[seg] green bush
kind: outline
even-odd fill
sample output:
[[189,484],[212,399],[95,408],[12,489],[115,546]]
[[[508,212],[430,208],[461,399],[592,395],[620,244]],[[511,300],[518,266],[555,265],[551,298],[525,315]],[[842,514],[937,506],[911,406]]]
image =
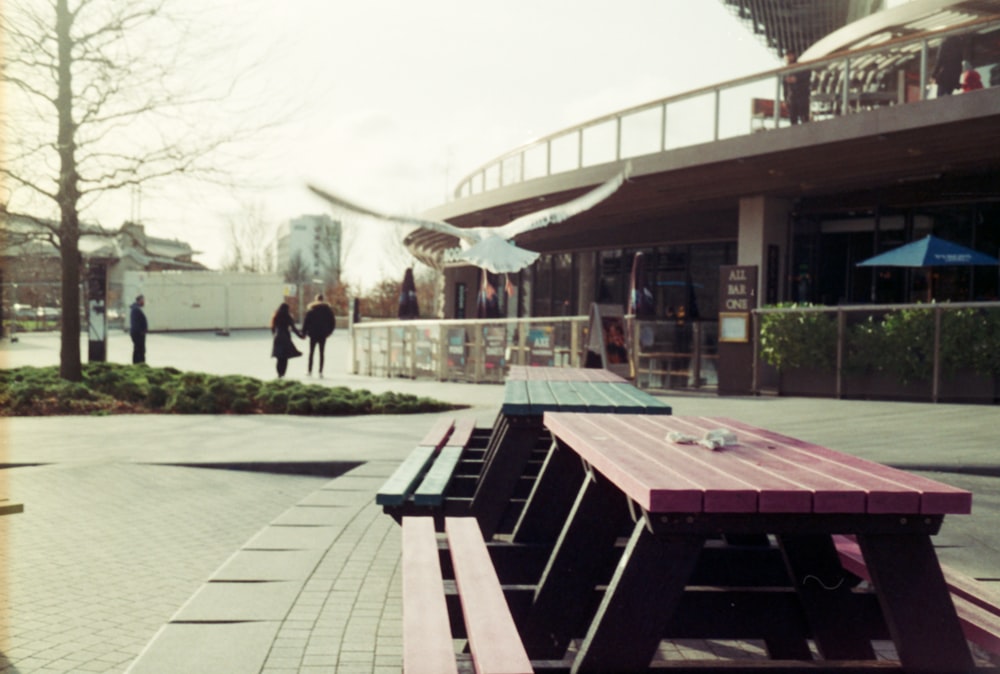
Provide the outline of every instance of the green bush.
[[242,376],[221,376],[179,371],[173,368],[152,368],[146,365],[128,365],[108,363],[88,363],[83,366],[83,381],[79,383],[67,382],[59,377],[57,367],[42,368],[26,367],[0,371],[0,415],[101,414],[133,412],[142,413],[211,414],[290,414],[330,416],[340,415],[422,413],[463,407],[429,399],[393,393],[375,395],[366,390],[302,384],[291,380],[262,381]]
[[[830,371],[834,369],[836,361],[837,326],[835,317],[831,313],[799,311],[795,312],[762,314],[760,332],[760,355],[764,361],[780,370],[802,368]],[[806,308],[813,305],[788,303],[777,306],[784,308]]]
[[[933,377],[935,338],[935,309],[925,306],[869,316],[847,327],[844,367],[846,372],[856,374],[888,374],[903,383],[927,381]],[[760,353],[763,360],[780,370],[802,368],[833,372],[836,362],[837,321],[835,312],[802,312],[761,315]],[[965,308],[941,310],[940,361],[942,376],[949,377],[960,371],[969,371],[988,376],[1000,376],[1000,311],[992,309]],[[801,305],[789,304],[781,306],[794,308]]]
[[941,357],[943,370],[949,374],[962,370],[973,371],[985,375],[1000,376],[1000,311],[993,309],[967,308],[943,312],[941,332]]

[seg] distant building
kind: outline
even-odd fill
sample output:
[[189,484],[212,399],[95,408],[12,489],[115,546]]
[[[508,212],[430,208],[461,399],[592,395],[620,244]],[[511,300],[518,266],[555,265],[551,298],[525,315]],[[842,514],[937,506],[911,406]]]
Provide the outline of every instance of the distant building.
[[[81,224],[80,250],[83,260],[82,274],[86,274],[88,266],[95,261],[107,265],[109,311],[113,316],[123,311],[131,300],[121,294],[125,272],[188,271],[204,271],[206,266],[192,260],[196,252],[186,241],[148,236],[142,224],[126,223],[117,231],[90,224]],[[0,218],[4,235],[0,252],[3,274],[3,305],[8,312],[14,303],[37,307],[60,307],[60,282],[62,270],[59,252],[45,237],[56,225],[17,214],[2,212]]]
[[284,275],[296,264],[296,258],[300,259],[303,266],[303,271],[310,281],[321,280],[326,285],[335,285],[339,282],[341,271],[341,253],[342,231],[340,222],[335,221],[327,215],[302,215],[281,225],[278,232],[276,246],[277,256],[276,267],[279,274]]

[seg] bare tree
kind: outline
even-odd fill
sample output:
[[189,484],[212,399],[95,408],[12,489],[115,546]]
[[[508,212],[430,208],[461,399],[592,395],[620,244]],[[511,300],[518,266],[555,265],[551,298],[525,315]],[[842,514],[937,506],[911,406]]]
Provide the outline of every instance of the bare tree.
[[257,201],[243,204],[239,214],[230,216],[228,220],[230,243],[230,250],[221,268],[229,271],[270,272],[275,270],[274,246],[276,227],[268,221],[263,205]]
[[418,302],[422,317],[443,317],[443,300],[444,296],[443,275],[440,271],[420,264],[415,271],[415,282]]
[[375,317],[396,317],[399,300],[400,282],[390,279],[383,279],[372,288],[364,298],[365,314]]
[[[192,93],[178,73],[189,59],[199,58],[186,38],[192,25],[166,11],[167,0],[48,0],[5,0],[0,19],[0,33],[5,37],[0,80],[4,105],[0,122],[6,155],[0,169],[3,190],[0,200],[21,212],[38,213],[37,223],[46,231],[44,235],[59,251],[61,262],[61,302],[63,313],[59,375],[68,380],[81,380],[80,329],[81,214],[99,198],[116,190],[131,189],[168,176],[210,174],[212,170],[204,160],[216,150],[246,133],[229,129],[223,138],[203,114],[193,114],[192,108],[206,103],[207,90],[222,99],[227,93],[214,88]],[[44,219],[42,210],[52,211],[52,219]]]

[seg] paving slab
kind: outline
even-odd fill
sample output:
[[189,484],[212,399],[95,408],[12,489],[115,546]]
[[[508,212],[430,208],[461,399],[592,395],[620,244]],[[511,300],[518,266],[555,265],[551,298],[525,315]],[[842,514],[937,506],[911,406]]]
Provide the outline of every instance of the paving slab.
[[211,624],[184,624],[172,623],[164,626],[137,662],[127,671],[131,674],[218,674],[222,672],[258,672],[266,659],[281,623],[276,621]]
[[275,526],[314,526],[335,525],[342,524],[354,513],[345,506],[297,506],[284,512],[273,520],[271,524]]
[[342,530],[342,527],[329,526],[273,524],[263,529],[245,545],[244,550],[325,550],[331,545]]
[[284,619],[304,584],[304,580],[285,580],[281,581],[246,582],[210,582],[205,584],[181,607],[170,621],[171,623],[202,622],[280,621]]
[[251,549],[243,549],[238,551],[221,567],[210,578],[211,583],[279,581],[287,580],[304,581],[309,578],[326,549],[332,542],[332,538],[323,548],[305,549],[275,549],[271,550]]

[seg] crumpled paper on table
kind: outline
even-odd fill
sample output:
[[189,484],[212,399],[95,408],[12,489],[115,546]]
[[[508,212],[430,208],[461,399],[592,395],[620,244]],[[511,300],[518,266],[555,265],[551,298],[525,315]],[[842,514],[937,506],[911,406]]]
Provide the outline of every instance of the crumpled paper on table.
[[683,433],[677,431],[673,431],[667,434],[667,440],[677,444],[697,444],[711,450],[716,451],[725,447],[738,444],[738,440],[736,434],[729,430],[720,428],[709,430],[700,438],[695,436]]

